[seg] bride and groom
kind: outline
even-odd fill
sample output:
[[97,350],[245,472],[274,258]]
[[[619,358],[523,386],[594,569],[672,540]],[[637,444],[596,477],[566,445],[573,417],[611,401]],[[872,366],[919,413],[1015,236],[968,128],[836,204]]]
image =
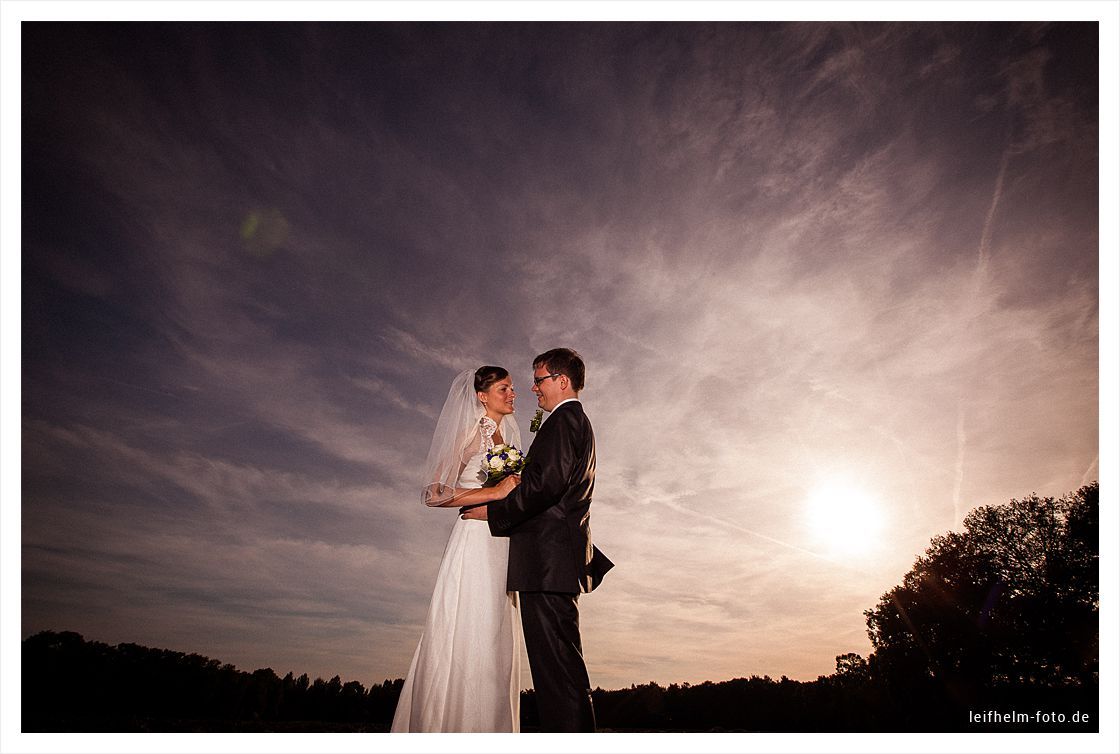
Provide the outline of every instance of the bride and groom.
[[578,595],[593,590],[613,564],[591,543],[589,513],[595,477],[595,450],[593,430],[578,398],[584,384],[585,366],[578,352],[560,347],[543,353],[533,360],[533,388],[539,408],[549,416],[540,425],[521,474],[508,474],[496,484],[488,483],[487,452],[503,444],[522,449],[519,429],[513,418],[515,393],[507,370],[489,365],[456,376],[438,421],[427,461],[422,500],[426,505],[461,509],[443,554],[426,622],[399,699],[391,732],[517,732],[520,728],[520,665],[522,628],[543,732],[594,732],[594,714],[579,630]]

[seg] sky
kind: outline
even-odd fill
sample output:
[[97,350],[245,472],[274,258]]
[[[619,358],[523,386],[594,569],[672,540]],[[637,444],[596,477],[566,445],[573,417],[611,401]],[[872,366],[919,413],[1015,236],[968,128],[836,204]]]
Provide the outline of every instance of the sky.
[[23,23],[20,254],[20,636],[67,629],[110,644],[129,642],[203,654],[240,667],[375,683],[407,673],[454,513],[423,508],[416,493],[435,420],[455,373],[487,363],[512,372],[524,437],[536,404],[529,392],[532,357],[553,346],[575,347],[588,364],[583,404],[596,430],[598,465],[592,520],[594,541],[617,564],[598,591],[579,600],[591,683],[604,689],[769,675],[807,681],[834,671],[837,654],[871,652],[863,612],[900,581],[935,535],[959,529],[968,510],[1034,494],[1060,496],[1099,478],[1098,28],[1086,23],[439,23],[107,24]]

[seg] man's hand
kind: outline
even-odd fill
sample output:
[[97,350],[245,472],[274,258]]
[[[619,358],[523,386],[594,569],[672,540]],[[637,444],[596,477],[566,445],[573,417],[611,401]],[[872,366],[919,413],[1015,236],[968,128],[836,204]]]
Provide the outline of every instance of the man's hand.
[[497,500],[503,499],[511,493],[521,482],[521,476],[517,474],[511,474],[503,478],[496,486],[496,491],[498,495]]
[[488,519],[488,507],[486,504],[470,507],[460,508],[461,518],[465,520],[482,520],[484,521]]

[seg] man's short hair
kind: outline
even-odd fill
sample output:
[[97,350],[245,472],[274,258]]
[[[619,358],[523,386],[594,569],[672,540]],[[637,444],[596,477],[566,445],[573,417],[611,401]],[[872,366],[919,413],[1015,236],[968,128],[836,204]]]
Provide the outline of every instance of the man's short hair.
[[551,373],[558,373],[567,376],[571,382],[573,388],[577,393],[583,389],[585,378],[585,365],[581,357],[576,351],[566,348],[555,348],[539,355],[534,359],[533,364],[534,369],[544,367]]

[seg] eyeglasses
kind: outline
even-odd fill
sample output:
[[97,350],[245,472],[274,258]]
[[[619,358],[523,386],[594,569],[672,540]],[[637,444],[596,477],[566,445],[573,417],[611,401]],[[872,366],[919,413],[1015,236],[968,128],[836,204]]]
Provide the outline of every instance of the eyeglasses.
[[539,377],[534,377],[533,380],[534,386],[538,387],[544,380],[561,376],[563,375],[560,373],[552,373]]

